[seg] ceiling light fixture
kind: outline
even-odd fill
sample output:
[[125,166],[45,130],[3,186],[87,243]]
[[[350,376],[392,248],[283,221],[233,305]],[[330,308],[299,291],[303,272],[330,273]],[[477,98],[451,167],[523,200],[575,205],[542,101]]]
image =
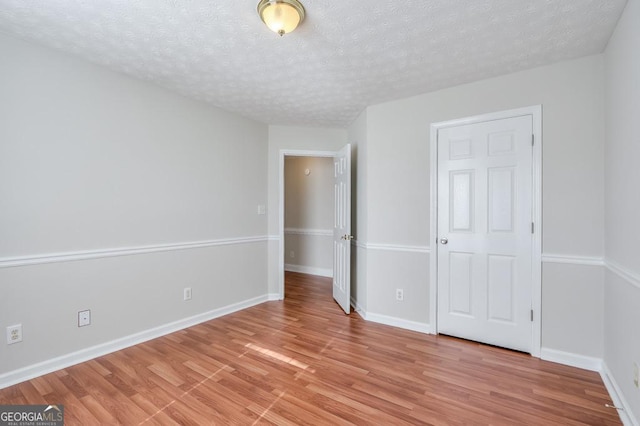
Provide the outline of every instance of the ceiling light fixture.
[[282,36],[294,30],[305,18],[305,10],[301,3],[297,0],[262,0],[258,3],[257,10],[261,18],[268,28]]

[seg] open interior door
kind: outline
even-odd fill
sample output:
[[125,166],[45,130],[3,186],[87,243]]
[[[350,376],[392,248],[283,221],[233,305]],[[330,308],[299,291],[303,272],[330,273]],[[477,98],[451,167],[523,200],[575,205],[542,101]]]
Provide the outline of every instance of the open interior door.
[[350,314],[350,248],[352,236],[351,231],[351,147],[349,143],[339,151],[334,158],[334,231],[333,236],[334,254],[333,277],[333,297],[346,313]]

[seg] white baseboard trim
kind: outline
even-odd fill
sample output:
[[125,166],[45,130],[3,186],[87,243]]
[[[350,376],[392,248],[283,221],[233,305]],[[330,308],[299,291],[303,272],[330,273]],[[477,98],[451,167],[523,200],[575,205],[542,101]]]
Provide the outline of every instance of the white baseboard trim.
[[352,296],[350,300],[351,305],[357,314],[361,316],[365,321],[369,321],[391,326],[419,332],[427,334],[432,334],[431,328],[429,324],[412,321],[380,314],[368,313]]
[[267,296],[267,301],[277,301],[282,300],[279,293],[268,293]]
[[359,314],[362,318],[366,320],[365,316],[366,316],[365,310],[363,309],[361,305],[358,304],[356,300],[352,297],[350,299],[350,303],[354,311]]
[[285,264],[284,269],[285,271],[301,273],[319,276],[333,278],[333,270],[329,268],[319,268],[301,265]]
[[624,397],[622,392],[607,365],[603,362],[602,368],[600,374],[606,388],[612,400],[614,406],[622,408],[618,413],[622,422],[626,426],[640,426],[640,424],[634,415]]
[[267,301],[271,296],[264,295],[229,305],[140,332],[97,345],[12,371],[0,375],[0,389],[44,375],[77,364],[160,337],[237,311],[251,307]]
[[546,348],[541,348],[540,358],[544,360],[597,372],[599,373],[608,392],[614,406],[622,408],[618,413],[622,422],[626,426],[640,426],[624,397],[622,392],[606,364],[602,359]]
[[544,360],[570,366],[598,372],[602,370],[602,360],[599,358],[592,357],[542,347],[540,353],[540,358]]
[[382,324],[427,334],[431,334],[431,328],[429,324],[412,321],[390,316],[361,311],[363,312],[358,312],[365,320]]

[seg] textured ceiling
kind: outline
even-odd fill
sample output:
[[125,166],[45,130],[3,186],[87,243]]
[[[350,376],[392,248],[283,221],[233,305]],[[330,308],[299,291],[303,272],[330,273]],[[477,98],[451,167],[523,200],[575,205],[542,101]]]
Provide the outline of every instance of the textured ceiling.
[[397,1],[349,0],[302,0],[307,12],[307,19],[296,31],[281,38],[267,29],[256,13],[257,0],[0,0],[0,32],[70,52],[95,62],[265,123],[339,127],[347,127],[366,106],[559,61],[603,52],[627,0],[401,0]]

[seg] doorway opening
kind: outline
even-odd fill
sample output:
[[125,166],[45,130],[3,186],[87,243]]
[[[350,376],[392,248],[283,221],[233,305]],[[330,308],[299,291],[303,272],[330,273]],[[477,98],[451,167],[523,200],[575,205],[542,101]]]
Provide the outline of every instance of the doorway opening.
[[[301,253],[292,248],[285,250],[288,235],[290,247],[300,247],[300,239],[327,238],[330,229],[297,227],[307,223],[327,224],[321,220],[326,219],[326,206],[321,206],[324,199],[326,204],[326,193],[311,203],[311,210],[315,204],[316,211],[297,212],[299,206],[288,204],[291,221],[288,228],[284,220],[287,214],[286,189],[293,191],[304,189],[304,186],[313,188],[315,173],[326,176],[324,158],[331,162],[331,192],[332,199],[330,215],[331,232],[330,236],[332,249],[331,268],[311,266],[316,272],[326,272],[331,270],[333,287],[333,297],[346,313],[350,313],[350,271],[351,215],[351,146],[348,144],[339,151],[313,151],[281,150],[279,160],[279,250],[278,273],[279,299],[285,299],[284,279],[285,265],[290,269],[304,270],[310,265],[287,263],[286,258],[295,260],[300,258]],[[294,178],[311,184],[307,185],[284,180],[288,168]],[[319,217],[319,222],[310,222],[309,216]],[[314,183],[319,187],[323,186],[323,178]],[[306,242],[306,248],[312,246],[311,242]],[[315,172],[309,164],[314,164]],[[319,192],[326,192],[326,187]],[[284,229],[290,230],[287,234]],[[314,270],[306,269],[310,272]]]
[[[285,295],[285,267],[287,257],[285,253],[285,243],[286,239],[285,226],[285,216],[286,212],[285,205],[286,200],[285,191],[285,170],[286,162],[290,159],[327,159],[329,162],[335,155],[335,151],[291,150],[280,150],[279,173],[279,242],[278,282],[279,290],[279,299],[284,299]],[[307,170],[305,166],[303,173]],[[331,270],[333,274],[333,264]]]
[[284,245],[285,257],[284,268],[286,272],[295,272],[333,278],[333,212],[334,208],[333,159],[329,157],[303,156],[286,156],[284,168]]

